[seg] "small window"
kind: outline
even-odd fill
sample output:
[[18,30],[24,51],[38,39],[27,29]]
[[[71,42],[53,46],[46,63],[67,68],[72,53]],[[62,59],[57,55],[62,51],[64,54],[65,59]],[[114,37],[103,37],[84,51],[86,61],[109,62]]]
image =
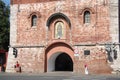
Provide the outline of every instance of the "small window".
[[90,23],[90,12],[89,11],[85,11],[84,14],[84,23]]
[[36,26],[37,24],[37,17],[38,16],[34,15],[32,17],[32,26]]

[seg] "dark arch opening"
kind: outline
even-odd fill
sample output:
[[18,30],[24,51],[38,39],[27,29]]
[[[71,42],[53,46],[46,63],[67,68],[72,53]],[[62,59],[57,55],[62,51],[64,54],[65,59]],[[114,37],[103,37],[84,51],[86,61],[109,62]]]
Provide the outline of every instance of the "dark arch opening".
[[58,56],[55,61],[55,71],[73,71],[73,62],[69,55],[66,54],[66,53],[62,53],[59,55]]
[[56,13],[54,14],[53,14],[48,18],[46,26],[47,24],[48,28],[53,20],[54,21],[56,19],[61,18],[65,20],[66,20],[66,21],[69,25],[71,28],[71,24],[70,21],[68,17],[62,13]]

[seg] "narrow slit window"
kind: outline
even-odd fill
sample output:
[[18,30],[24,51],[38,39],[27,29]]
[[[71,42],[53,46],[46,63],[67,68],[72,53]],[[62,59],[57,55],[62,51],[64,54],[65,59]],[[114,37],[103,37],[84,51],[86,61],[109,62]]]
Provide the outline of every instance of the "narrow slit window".
[[37,24],[37,17],[38,16],[34,15],[32,17],[32,26],[36,26]]
[[84,16],[84,23],[90,23],[90,12],[89,11],[85,11]]

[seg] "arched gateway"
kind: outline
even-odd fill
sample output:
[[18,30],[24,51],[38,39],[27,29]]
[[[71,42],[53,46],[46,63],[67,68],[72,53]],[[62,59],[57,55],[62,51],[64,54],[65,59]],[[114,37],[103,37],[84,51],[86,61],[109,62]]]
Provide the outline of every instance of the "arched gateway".
[[65,43],[61,42],[57,42],[55,43],[54,43],[48,46],[45,51],[45,72],[60,71],[73,71],[73,62],[74,64],[73,59],[73,52],[74,54],[72,47]]

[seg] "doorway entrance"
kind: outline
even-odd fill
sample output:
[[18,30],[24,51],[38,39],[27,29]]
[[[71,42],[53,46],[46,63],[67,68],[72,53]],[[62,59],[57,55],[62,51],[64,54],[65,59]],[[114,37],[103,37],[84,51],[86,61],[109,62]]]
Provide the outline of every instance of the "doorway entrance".
[[58,56],[55,61],[55,71],[73,71],[73,62],[69,55],[66,54],[66,53],[62,53],[59,55]]
[[58,52],[54,54],[49,58],[47,65],[48,63],[48,69],[47,67],[48,72],[55,71],[73,71],[73,62],[71,58],[67,53],[62,52]]

